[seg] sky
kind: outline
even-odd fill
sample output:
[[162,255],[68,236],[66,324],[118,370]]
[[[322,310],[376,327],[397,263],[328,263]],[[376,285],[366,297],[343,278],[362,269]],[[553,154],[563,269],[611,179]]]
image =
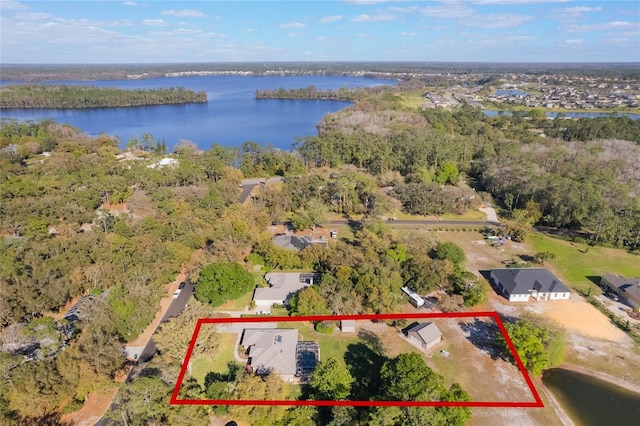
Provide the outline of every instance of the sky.
[[275,1],[203,1],[28,1],[0,0],[0,64],[166,63],[215,62],[328,61],[517,62],[640,62],[640,1],[498,0],[383,1],[377,0]]

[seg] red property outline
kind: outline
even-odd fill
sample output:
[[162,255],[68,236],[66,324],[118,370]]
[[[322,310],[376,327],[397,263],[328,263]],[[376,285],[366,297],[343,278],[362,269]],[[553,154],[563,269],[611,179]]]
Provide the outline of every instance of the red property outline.
[[[246,317],[238,318],[200,318],[197,323],[169,404],[182,405],[226,405],[301,406],[410,406],[479,407],[508,408],[539,408],[544,407],[543,403],[514,346],[497,312],[461,312],[459,313],[410,313],[388,314],[299,316],[295,317],[283,316]],[[489,317],[494,319],[500,330],[514,359],[534,398],[535,402],[487,401],[363,401],[331,400],[194,400],[178,399],[178,394],[187,370],[188,362],[192,354],[201,326],[205,324],[249,323],[264,322],[292,322],[315,321],[361,320],[419,319],[436,318],[468,318],[470,317]]]

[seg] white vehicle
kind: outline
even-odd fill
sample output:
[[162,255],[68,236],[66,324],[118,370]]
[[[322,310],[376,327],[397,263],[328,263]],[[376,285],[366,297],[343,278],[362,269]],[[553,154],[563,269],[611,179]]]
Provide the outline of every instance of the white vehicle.
[[174,299],[178,298],[179,294],[180,296],[181,290],[182,289],[177,289],[173,294],[173,299]]

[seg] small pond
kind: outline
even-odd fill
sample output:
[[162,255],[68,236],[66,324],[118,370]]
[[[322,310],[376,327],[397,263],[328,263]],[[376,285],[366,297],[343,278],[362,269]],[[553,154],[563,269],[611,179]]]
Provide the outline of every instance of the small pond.
[[560,405],[575,424],[588,426],[613,425],[623,426],[640,424],[640,394],[631,391],[595,377],[561,368],[555,368],[544,371],[542,378],[542,382],[551,392]]

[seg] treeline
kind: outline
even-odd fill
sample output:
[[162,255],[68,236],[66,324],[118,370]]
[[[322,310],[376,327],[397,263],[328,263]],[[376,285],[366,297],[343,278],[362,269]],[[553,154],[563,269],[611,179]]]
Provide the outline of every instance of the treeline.
[[[397,198],[408,212],[427,214],[455,210],[455,205],[442,199],[452,187],[443,184],[454,184],[463,175],[475,180],[477,189],[489,191],[504,207],[506,216],[527,225],[537,224],[583,231],[595,243],[604,243],[636,249],[640,246],[640,177],[636,163],[640,153],[639,145],[622,140],[600,140],[586,143],[542,136],[542,131],[552,133],[554,127],[568,140],[581,135],[582,139],[624,137],[634,142],[638,137],[638,122],[625,117],[573,120],[546,120],[539,126],[553,126],[539,130],[537,121],[518,116],[486,117],[481,110],[465,107],[452,111],[429,109],[421,111],[406,111],[384,95],[380,99],[357,102],[353,108],[325,116],[318,126],[319,136],[301,138],[294,146],[306,165],[312,168],[333,167],[348,164],[364,169],[381,178],[397,172],[400,176],[392,186]],[[533,201],[537,211],[522,214],[528,201]],[[464,200],[464,196],[455,196],[456,201]]]
[[[287,89],[281,88],[273,90],[256,90],[254,97],[257,99],[289,99],[312,100],[328,100],[353,101],[363,99],[368,96],[373,94],[377,94],[391,90],[392,88],[385,86],[368,87],[358,88],[351,88],[343,87],[336,90],[319,90],[313,86],[296,89]],[[392,89],[397,91],[397,88]]]
[[[457,382],[447,386],[444,377],[436,373],[427,366],[422,356],[416,353],[403,353],[395,357],[388,357],[381,353],[382,344],[372,332],[368,340],[350,345],[344,361],[329,357],[319,362],[307,385],[303,386],[305,399],[324,400],[431,401],[470,402],[470,396]],[[472,416],[471,408],[465,407],[356,407],[343,406],[321,407],[296,407],[290,408],[271,406],[218,406],[213,409],[216,414],[225,415],[256,425],[296,425],[305,426],[328,425],[366,425],[379,426],[422,425],[464,425]],[[191,398],[237,400],[270,400],[286,398],[286,386],[279,377],[272,375],[262,378],[245,370],[238,364],[232,364],[228,375],[210,373],[206,376],[204,389],[193,380],[187,382],[184,396]]]
[[123,107],[174,104],[197,103],[207,102],[206,91],[197,92],[180,87],[176,88],[139,89],[131,90],[91,86],[27,84],[5,85],[0,88],[0,108],[88,108]]
[[633,120],[627,116],[598,117],[592,118],[583,118],[576,120],[563,118],[561,115],[552,120],[548,120],[544,128],[545,134],[551,137],[561,138],[566,141],[589,141],[599,139],[621,139],[635,142],[640,144],[640,119]]

